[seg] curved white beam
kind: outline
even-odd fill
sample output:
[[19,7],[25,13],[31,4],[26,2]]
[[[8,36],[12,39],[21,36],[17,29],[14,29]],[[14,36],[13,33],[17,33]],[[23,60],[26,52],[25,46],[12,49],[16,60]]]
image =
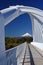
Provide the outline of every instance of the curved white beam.
[[[3,25],[6,25],[12,21],[12,20],[21,15],[25,13],[23,12],[28,13],[30,13],[35,16],[42,22],[43,22],[43,11],[39,9],[31,7],[25,6],[13,6],[9,7],[8,11],[7,10],[3,10],[3,12],[7,11],[6,12],[13,10],[13,9],[17,9],[15,13],[14,13],[5,20],[5,24]],[[2,10],[0,11],[2,12]],[[2,14],[3,14],[4,13],[2,13]]]
[[[17,11],[15,12],[5,20],[5,24],[3,25],[6,25],[12,21],[12,20],[25,13],[26,12]],[[40,20],[41,23],[43,23],[43,17],[36,14],[30,13],[28,14],[31,14],[35,17]]]
[[9,6],[9,7],[2,10],[0,10],[1,13],[3,14],[15,9],[17,10],[19,7],[25,7],[23,6],[15,5],[17,6]]
[[43,17],[36,14],[31,13],[31,15],[32,15],[38,19],[39,19],[40,22],[43,23]]
[[25,13],[20,11],[17,10],[17,11],[12,14],[11,16],[7,17],[7,19],[6,19],[4,24],[5,26],[11,22],[13,20],[19,16]]
[[18,9],[21,10],[23,12],[31,13],[36,14],[43,17],[43,11],[39,9],[31,7],[26,7],[28,8],[25,7],[20,8]]
[[6,8],[7,9],[0,10],[1,13],[3,14],[15,9],[17,9],[17,6],[11,7],[13,6]]
[[43,11],[39,9],[33,7],[25,6],[18,5],[14,6],[10,6],[9,8],[4,9],[0,11],[1,13],[5,13],[14,9],[17,9],[18,11],[18,9],[24,12],[31,12],[37,14],[41,16],[43,16]]

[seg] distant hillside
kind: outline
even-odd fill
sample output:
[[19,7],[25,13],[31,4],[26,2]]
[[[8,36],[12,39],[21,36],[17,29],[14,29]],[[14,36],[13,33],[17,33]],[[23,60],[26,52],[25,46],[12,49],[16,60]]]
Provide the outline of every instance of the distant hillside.
[[33,41],[33,38],[29,36],[27,37],[16,37],[14,38],[6,37],[5,40],[6,49],[8,49],[19,45],[25,42],[29,43]]

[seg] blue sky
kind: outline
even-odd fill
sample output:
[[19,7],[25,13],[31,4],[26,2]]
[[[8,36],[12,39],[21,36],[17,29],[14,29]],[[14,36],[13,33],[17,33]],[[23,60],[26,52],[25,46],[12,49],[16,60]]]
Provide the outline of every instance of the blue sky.
[[[28,32],[29,33],[32,35],[32,26],[30,18],[28,14],[25,14],[20,16],[14,20],[9,24],[5,27],[5,36],[8,37],[13,37],[20,36]],[[43,10],[43,0],[0,0],[0,10],[10,6],[13,5],[22,5],[35,7]]]
[[0,9],[2,9],[10,6],[11,5],[23,5],[35,7],[42,9],[43,9],[43,0],[0,0]]
[[24,14],[18,17],[5,27],[5,33],[6,37],[15,37],[20,36],[28,32],[28,33],[32,34],[32,27],[30,18],[28,14]]

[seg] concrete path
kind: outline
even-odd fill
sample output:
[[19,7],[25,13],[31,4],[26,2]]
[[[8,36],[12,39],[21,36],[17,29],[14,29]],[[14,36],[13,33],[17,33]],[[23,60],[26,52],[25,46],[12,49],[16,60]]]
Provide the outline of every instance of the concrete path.
[[26,50],[24,62],[24,65],[30,65],[30,55],[28,47],[27,46]]
[[38,49],[37,51],[35,47],[34,49],[34,45],[33,47],[30,43],[26,49],[25,57],[24,60],[23,65],[43,65],[43,56],[39,53]]

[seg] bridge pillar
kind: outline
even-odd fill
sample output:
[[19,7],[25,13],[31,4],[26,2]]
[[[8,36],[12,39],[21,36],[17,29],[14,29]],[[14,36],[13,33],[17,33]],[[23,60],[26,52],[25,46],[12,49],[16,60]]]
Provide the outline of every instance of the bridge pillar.
[[30,16],[32,23],[32,30],[33,38],[33,42],[38,42],[42,43],[43,42],[42,35],[42,25],[37,18],[36,18],[32,15],[30,15]]
[[5,37],[4,26],[4,19],[2,14],[0,12],[0,52],[4,51],[5,49]]

